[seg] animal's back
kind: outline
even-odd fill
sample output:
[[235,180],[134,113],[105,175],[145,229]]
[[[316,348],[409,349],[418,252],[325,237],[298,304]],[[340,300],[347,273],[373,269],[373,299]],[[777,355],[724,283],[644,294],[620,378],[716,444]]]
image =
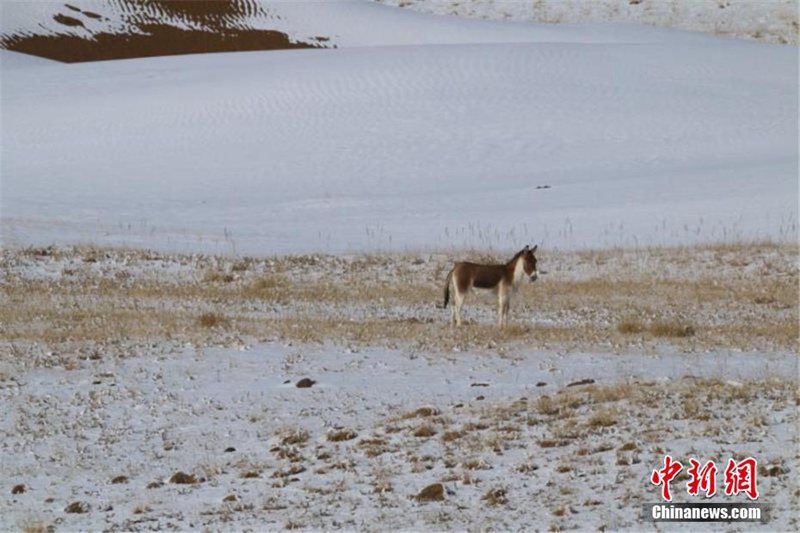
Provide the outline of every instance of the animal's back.
[[464,273],[456,278],[463,283],[463,287],[458,288],[463,291],[468,289],[470,285],[475,288],[482,289],[493,289],[501,282],[505,275],[505,265],[483,265],[467,262],[462,262],[457,264],[455,268]]

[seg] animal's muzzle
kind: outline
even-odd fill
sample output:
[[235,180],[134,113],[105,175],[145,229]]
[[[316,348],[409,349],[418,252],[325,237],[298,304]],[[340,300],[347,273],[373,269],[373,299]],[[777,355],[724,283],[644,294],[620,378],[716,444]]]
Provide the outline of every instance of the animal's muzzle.
[[530,282],[534,282],[538,279],[539,275],[538,271],[535,271],[530,277]]

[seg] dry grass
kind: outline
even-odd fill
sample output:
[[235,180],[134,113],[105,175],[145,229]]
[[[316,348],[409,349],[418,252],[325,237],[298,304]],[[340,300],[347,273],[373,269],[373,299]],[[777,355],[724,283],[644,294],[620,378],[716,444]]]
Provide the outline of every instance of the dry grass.
[[[217,344],[267,338],[316,343],[332,341],[352,346],[409,344],[416,349],[438,351],[489,349],[501,353],[515,345],[622,350],[648,343],[670,342],[689,350],[715,348],[773,348],[799,350],[797,247],[758,242],[738,245],[551,253],[542,250],[540,260],[550,273],[532,286],[524,286],[512,304],[510,327],[499,329],[494,325],[495,299],[472,295],[465,306],[466,328],[448,327],[449,310],[437,309],[447,267],[463,255],[309,256],[234,259],[160,254],[147,251],[83,248],[35,248],[5,251],[0,259],[0,296],[8,305],[0,306],[0,336],[23,354],[30,342],[53,346],[65,344],[169,341]],[[57,271],[55,277],[36,276],[39,267]],[[744,267],[753,275],[741,276]]]
[[171,476],[169,482],[175,484],[196,484],[200,481],[195,476],[191,474],[187,474],[179,471]]
[[354,430],[348,429],[341,429],[339,430],[333,430],[327,434],[327,440],[331,442],[337,442],[348,441],[356,438],[359,435]]

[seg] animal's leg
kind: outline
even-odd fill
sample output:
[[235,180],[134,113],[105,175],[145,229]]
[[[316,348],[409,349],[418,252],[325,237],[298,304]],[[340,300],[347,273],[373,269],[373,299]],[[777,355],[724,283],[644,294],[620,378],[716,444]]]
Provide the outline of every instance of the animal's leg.
[[466,296],[457,289],[456,288],[455,295],[455,302],[454,308],[456,324],[458,326],[462,326],[461,314],[461,310]]
[[501,292],[499,293],[498,324],[500,327],[507,325],[507,320],[509,309],[509,302],[508,295]]

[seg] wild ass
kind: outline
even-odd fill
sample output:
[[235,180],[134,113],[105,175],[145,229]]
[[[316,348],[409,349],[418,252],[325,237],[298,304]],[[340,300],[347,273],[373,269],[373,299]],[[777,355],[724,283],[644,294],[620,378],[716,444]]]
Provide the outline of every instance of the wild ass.
[[472,289],[493,290],[498,296],[498,326],[504,326],[507,322],[510,297],[518,290],[519,286],[526,277],[532,282],[538,278],[537,261],[534,255],[538,245],[530,249],[527,245],[520,251],[506,264],[485,265],[467,262],[458,262],[448,274],[444,291],[444,303],[443,307],[447,307],[449,301],[451,284],[454,290],[454,304],[451,315],[451,323],[461,325],[461,310],[467,293]]

